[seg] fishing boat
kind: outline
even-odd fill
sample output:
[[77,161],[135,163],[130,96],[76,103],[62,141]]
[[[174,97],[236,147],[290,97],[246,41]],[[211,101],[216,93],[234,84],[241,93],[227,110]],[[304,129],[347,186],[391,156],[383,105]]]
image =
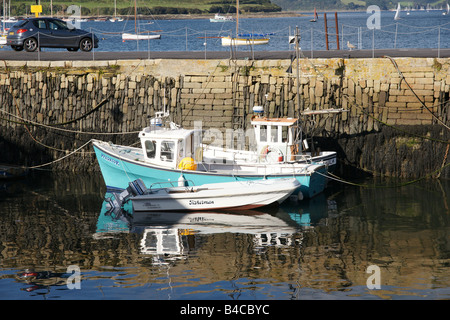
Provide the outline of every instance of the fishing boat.
[[210,18],[210,22],[231,22],[233,21],[233,17],[231,16],[225,16],[218,13],[216,13],[214,17],[215,18]]
[[239,181],[220,183],[206,184],[199,186],[178,186],[172,182],[162,182],[154,183],[147,189],[141,178],[129,183],[129,187],[120,194],[115,194],[115,198],[120,206],[125,202],[131,201],[133,212],[178,211],[193,211],[239,209],[247,210],[261,207],[276,203],[281,203],[291,195],[301,184],[294,178],[280,179],[245,181]]
[[141,147],[124,146],[98,140],[92,140],[93,146],[106,186],[108,190],[122,190],[128,187],[129,182],[139,178],[147,185],[163,181],[177,181],[181,184],[186,185],[192,184],[199,185],[215,183],[295,177],[301,184],[294,193],[298,198],[311,197],[322,192],[327,184],[328,165],[324,162],[310,162],[306,157],[300,161],[285,157],[281,159],[268,155],[253,158],[253,161],[231,160],[214,158],[208,160],[209,154],[205,152],[208,157],[203,157],[203,145],[199,141],[202,135],[202,128],[185,129],[170,121],[163,125],[164,119],[169,116],[160,112],[150,121],[150,125],[139,132]]
[[270,39],[265,35],[253,34],[239,34],[239,0],[236,0],[236,33],[237,37],[226,36],[221,38],[221,42],[222,46],[230,46],[251,45],[259,45],[268,44]]
[[149,31],[146,33],[141,32],[139,33],[137,29],[137,5],[136,0],[135,0],[134,5],[134,21],[135,33],[122,33],[122,39],[123,41],[128,40],[145,40],[160,39],[162,35],[158,34],[151,34],[149,33],[153,31]]

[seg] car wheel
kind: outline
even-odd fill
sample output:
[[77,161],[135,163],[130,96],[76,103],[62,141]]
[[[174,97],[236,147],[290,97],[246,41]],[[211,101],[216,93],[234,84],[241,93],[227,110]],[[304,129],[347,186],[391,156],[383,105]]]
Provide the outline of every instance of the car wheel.
[[67,50],[73,52],[78,51],[78,48],[76,47],[69,47],[71,48],[67,48]]
[[23,50],[23,46],[11,46],[12,49],[16,51],[22,51]]
[[27,52],[32,52],[36,51],[38,47],[38,43],[36,39],[33,38],[29,38],[25,40],[23,44],[24,44],[24,47]]
[[88,38],[83,38],[80,42],[80,46],[79,46],[82,51],[88,52],[92,50],[93,46],[93,44],[92,39]]

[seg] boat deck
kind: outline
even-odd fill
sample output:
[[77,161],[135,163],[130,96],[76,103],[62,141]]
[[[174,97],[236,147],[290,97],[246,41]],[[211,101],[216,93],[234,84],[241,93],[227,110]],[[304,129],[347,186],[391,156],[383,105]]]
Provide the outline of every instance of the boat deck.
[[[257,163],[249,165],[241,164],[230,161],[225,161],[225,163],[215,163],[201,162],[197,163],[197,172],[204,172],[222,174],[228,174],[233,173],[237,175],[279,175],[302,174],[310,174],[320,167],[324,166],[323,164],[309,163],[300,163],[302,164],[287,162],[282,164],[278,163]],[[104,149],[108,153],[118,156],[123,160],[137,164],[147,165],[151,165],[151,163],[146,161],[142,149],[137,147],[123,146],[113,144],[100,141],[96,141],[100,147]],[[175,169],[171,166],[167,166],[167,169]]]

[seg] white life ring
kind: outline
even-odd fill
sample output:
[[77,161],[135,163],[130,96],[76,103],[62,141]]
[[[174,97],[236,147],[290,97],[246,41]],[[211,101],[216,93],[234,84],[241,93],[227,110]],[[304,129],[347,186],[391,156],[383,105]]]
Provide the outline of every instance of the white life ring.
[[263,161],[270,163],[279,162],[283,162],[284,158],[283,154],[279,148],[271,146],[266,146],[261,150],[260,154],[260,158],[262,162]]

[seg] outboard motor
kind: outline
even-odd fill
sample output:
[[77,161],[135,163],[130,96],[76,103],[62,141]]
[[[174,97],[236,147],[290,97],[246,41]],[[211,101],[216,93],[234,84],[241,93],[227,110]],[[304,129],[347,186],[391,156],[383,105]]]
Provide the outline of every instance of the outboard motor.
[[145,194],[147,191],[147,189],[142,179],[139,178],[129,183],[129,187],[126,190],[128,193],[130,195],[125,197],[127,201],[131,196],[136,196]]
[[107,203],[107,210],[113,212],[122,208],[123,204],[128,201],[131,197],[146,194],[148,191],[142,179],[138,179],[133,181],[129,183],[129,186],[125,190],[120,193],[113,193],[114,197],[110,197],[106,199]]

